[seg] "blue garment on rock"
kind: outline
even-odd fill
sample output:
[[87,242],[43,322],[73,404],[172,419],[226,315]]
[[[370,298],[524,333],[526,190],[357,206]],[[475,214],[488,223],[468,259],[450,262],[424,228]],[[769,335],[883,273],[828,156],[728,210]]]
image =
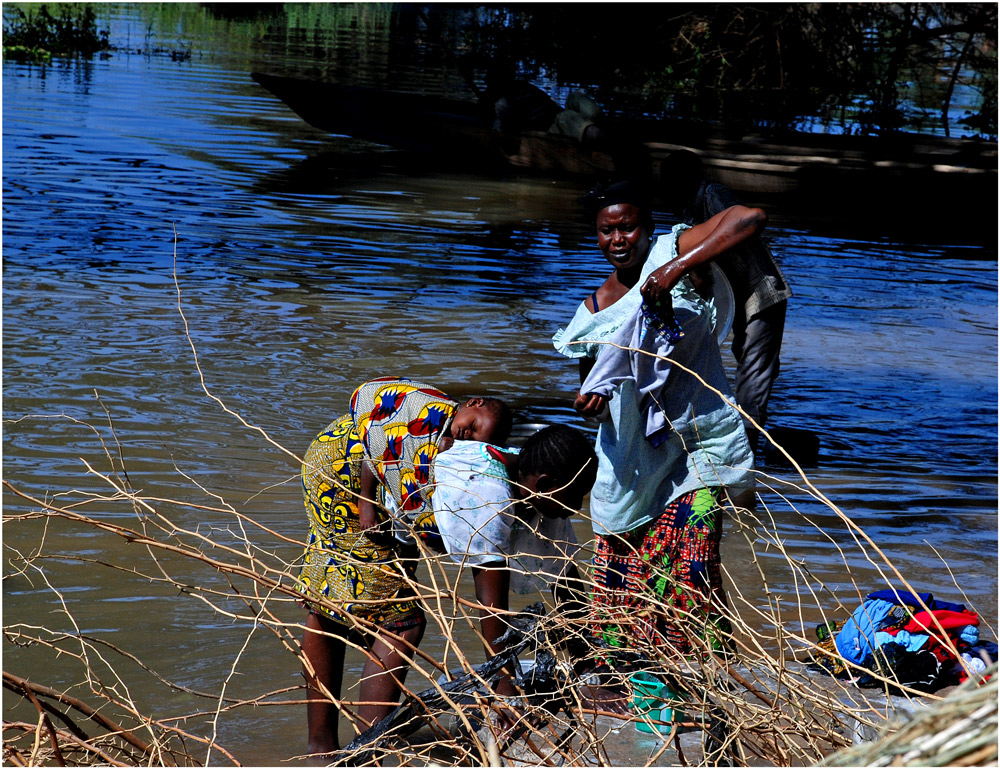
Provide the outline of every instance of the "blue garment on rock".
[[896,643],[900,645],[910,652],[919,651],[925,644],[929,640],[930,636],[926,634],[917,634],[904,630],[899,630],[896,634],[880,631],[875,632],[874,636],[875,646],[879,647],[889,643]]
[[876,630],[880,627],[880,623],[897,607],[896,603],[879,599],[870,599],[863,602],[846,622],[835,638],[835,643],[838,651],[844,659],[860,665],[871,653]]
[[892,602],[897,604],[917,607],[918,610],[922,608],[921,601],[931,612],[940,610],[962,612],[966,611],[966,607],[961,604],[935,599],[931,593],[920,593],[914,594],[906,590],[887,589],[870,593],[867,597],[871,599],[878,599]]
[[896,604],[913,606],[919,609],[922,605],[921,602],[929,608],[934,600],[932,593],[920,593],[914,594],[906,590],[886,589],[868,594],[867,598],[887,601]]

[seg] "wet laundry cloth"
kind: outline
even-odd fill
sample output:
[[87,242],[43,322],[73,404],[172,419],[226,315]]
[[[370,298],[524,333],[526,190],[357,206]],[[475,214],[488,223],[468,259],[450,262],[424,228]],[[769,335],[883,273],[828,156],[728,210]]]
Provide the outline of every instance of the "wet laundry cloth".
[[908,651],[914,652],[920,650],[926,643],[931,636],[924,634],[914,634],[904,630],[899,630],[894,633],[883,631],[879,631],[875,633],[875,645],[880,647],[890,643],[895,643],[901,645]]
[[[595,533],[604,536],[629,532],[654,521],[672,501],[701,488],[725,488],[732,498],[754,487],[753,455],[738,413],[718,392],[730,392],[711,320],[713,308],[699,295],[686,275],[671,289],[671,305],[684,335],[673,343],[670,397],[661,404],[671,427],[665,440],[654,446],[647,438],[647,420],[639,406],[640,394],[632,377],[613,375],[601,384],[602,358],[617,349],[609,344],[616,333],[630,334],[641,319],[641,285],[652,271],[678,257],[676,239],[686,225],[676,225],[670,233],[656,237],[637,283],[621,299],[595,313],[582,302],[568,326],[553,335],[555,349],[570,358],[592,358],[597,361],[580,391],[611,395],[605,419],[599,425],[595,450],[598,456],[598,474],[590,498],[590,512]],[[703,385],[699,377],[712,384],[714,391]],[[647,341],[664,340],[655,333]],[[684,372],[681,366],[698,374]]]
[[868,594],[867,598],[884,600],[912,607],[914,612],[922,610],[924,606],[932,610],[942,610],[962,612],[967,608],[963,605],[935,599],[931,593],[920,593],[914,594],[908,591],[892,589],[887,589]]
[[930,612],[924,611],[915,613],[911,621],[901,628],[910,632],[929,632],[933,634],[939,634],[941,629],[947,631],[959,629],[959,635],[966,626],[979,626],[979,617],[975,613],[966,611],[959,612],[947,610],[934,610]]
[[887,589],[874,592],[867,595],[867,599],[874,599],[886,601],[897,604],[914,607],[915,611],[920,609],[923,605],[930,606],[934,599],[932,593],[920,593],[914,594],[908,591],[892,589]]
[[[969,663],[971,657],[979,658],[980,650],[991,660],[996,660],[996,644],[992,645],[992,655],[979,639],[979,616],[960,604],[937,600],[930,594],[889,589],[869,594],[842,626],[829,622],[817,627],[818,644],[814,667],[841,678],[851,678],[860,688],[883,688],[891,692],[900,691],[900,687],[930,692],[966,680],[970,674],[976,675],[980,665]],[[821,652],[829,651],[830,631],[835,631],[832,644],[841,660]]]
[[967,652],[960,655],[964,663],[972,672],[979,674],[983,673],[986,669],[987,666],[985,661],[980,656],[974,656]]
[[870,599],[865,601],[857,608],[836,637],[836,645],[838,652],[847,660],[860,665],[871,654],[876,630],[881,629],[881,623],[892,614],[897,605],[881,599]]
[[[634,313],[611,339],[611,345],[601,355],[581,389],[584,392],[596,392],[610,399],[615,389],[627,381],[633,382],[638,396],[638,411],[645,423],[644,430],[646,439],[655,448],[670,437],[677,414],[672,421],[666,411],[671,395],[669,385],[679,390],[686,382],[678,385],[675,380],[687,377],[686,373],[677,371],[672,364],[675,346],[685,335],[675,313],[666,321],[651,311],[644,300]],[[706,411],[713,409],[718,404],[709,402]],[[683,402],[694,402],[694,395]]]

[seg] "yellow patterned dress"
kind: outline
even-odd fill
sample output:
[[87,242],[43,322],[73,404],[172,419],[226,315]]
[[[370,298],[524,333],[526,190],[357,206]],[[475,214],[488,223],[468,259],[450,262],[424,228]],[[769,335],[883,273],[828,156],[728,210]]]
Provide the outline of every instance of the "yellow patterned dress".
[[372,460],[376,474],[383,484],[384,492],[392,497],[401,520],[396,526],[397,537],[409,541],[416,537],[433,550],[443,552],[444,547],[434,521],[431,499],[433,490],[433,461],[438,454],[440,440],[445,434],[458,405],[441,391],[415,380],[383,378],[367,382],[356,389],[351,398],[351,411],[366,454]]
[[429,536],[437,533],[419,486],[430,479],[430,464],[457,405],[441,392],[420,383],[397,379],[382,379],[362,384],[351,397],[352,413],[337,418],[318,435],[306,452],[301,472],[309,530],[298,587],[308,601],[310,609],[347,625],[353,618],[394,631],[420,624],[424,615],[411,588],[418,552],[400,542],[374,542],[361,532],[358,505],[362,462],[370,457],[383,486],[380,491],[393,497],[399,507],[418,515]]

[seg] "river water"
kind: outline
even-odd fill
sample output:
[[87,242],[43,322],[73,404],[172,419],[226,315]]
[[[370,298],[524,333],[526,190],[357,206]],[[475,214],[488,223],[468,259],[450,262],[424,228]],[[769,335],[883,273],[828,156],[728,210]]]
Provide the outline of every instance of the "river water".
[[[370,376],[397,373],[431,381],[458,396],[496,392],[511,403],[523,423],[562,422],[582,427],[570,406],[577,370],[553,351],[548,339],[607,270],[576,207],[586,182],[434,172],[382,147],[315,132],[250,80],[249,71],[313,66],[307,22],[278,41],[271,32],[221,44],[229,23],[209,17],[196,29],[162,15],[151,28],[147,10],[108,8],[113,43],[191,50],[191,57],[119,52],[101,61],[3,65],[3,473],[23,493],[63,503],[88,501],[81,511],[99,520],[136,528],[131,506],[93,498],[113,491],[98,475],[124,463],[129,483],[144,496],[200,505],[156,504],[177,526],[206,535],[205,552],[247,539],[279,570],[299,556],[305,523],[295,461],[204,394],[178,306],[174,272],[205,382],[213,394],[280,445],[300,454],[320,428],[345,409],[350,389]],[[807,478],[865,533],[912,585],[978,608],[991,638],[997,623],[997,259],[977,235],[926,245],[915,221],[911,239],[880,237],[848,219],[836,231],[772,211],[769,235],[793,289],[779,381],[772,401],[773,425],[812,430],[821,440],[820,460]],[[224,578],[199,564],[165,556],[166,583],[145,549],[82,524],[5,520],[39,507],[4,489],[4,626],[85,635],[127,650],[172,682],[211,694],[246,698],[299,685],[298,664],[270,631],[224,613],[236,609]],[[852,607],[861,593],[884,586],[885,569],[873,547],[859,548],[840,517],[808,493],[792,470],[763,462],[765,521],[750,530],[758,563],[734,525],[723,547],[729,577],[751,605],[781,596],[794,626],[797,600],[808,627],[833,594]],[[245,764],[275,764],[305,750],[305,720],[302,706],[241,707],[216,716],[213,702],[170,690],[128,662],[116,662],[120,683],[140,709],[162,717],[186,715],[185,729],[215,737]],[[418,72],[388,60],[385,21],[372,6],[334,24],[344,43],[323,67],[333,74],[358,68],[373,82],[398,69],[416,81]],[[4,641],[4,669],[59,689],[83,681],[82,666],[38,646],[23,648]],[[214,587],[217,610],[178,588],[177,582]],[[272,605],[277,620],[295,625],[303,612],[289,601]],[[771,538],[808,571],[801,583]],[[242,533],[219,497],[249,517]],[[349,661],[348,678],[361,670],[357,656]]]

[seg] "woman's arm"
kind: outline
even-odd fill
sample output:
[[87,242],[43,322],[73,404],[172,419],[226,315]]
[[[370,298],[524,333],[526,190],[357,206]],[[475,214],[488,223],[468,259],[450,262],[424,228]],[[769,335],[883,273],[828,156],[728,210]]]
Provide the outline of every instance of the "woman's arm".
[[361,489],[358,501],[358,506],[360,525],[361,530],[366,532],[367,536],[375,542],[392,536],[387,529],[387,522],[379,513],[375,501],[378,479],[369,461],[365,458],[362,462],[361,475]]
[[767,214],[761,209],[739,205],[730,207],[702,223],[682,232],[678,237],[678,258],[653,271],[640,289],[645,300],[653,306],[658,301],[666,303],[669,299],[669,292],[685,273],[711,260],[763,231],[767,222]]
[[[593,393],[585,395],[579,392],[574,400],[574,409],[583,416],[588,417],[593,417],[599,415],[604,407],[606,400],[603,396]],[[595,359],[587,357],[579,358],[580,376],[581,386],[595,365]]]

